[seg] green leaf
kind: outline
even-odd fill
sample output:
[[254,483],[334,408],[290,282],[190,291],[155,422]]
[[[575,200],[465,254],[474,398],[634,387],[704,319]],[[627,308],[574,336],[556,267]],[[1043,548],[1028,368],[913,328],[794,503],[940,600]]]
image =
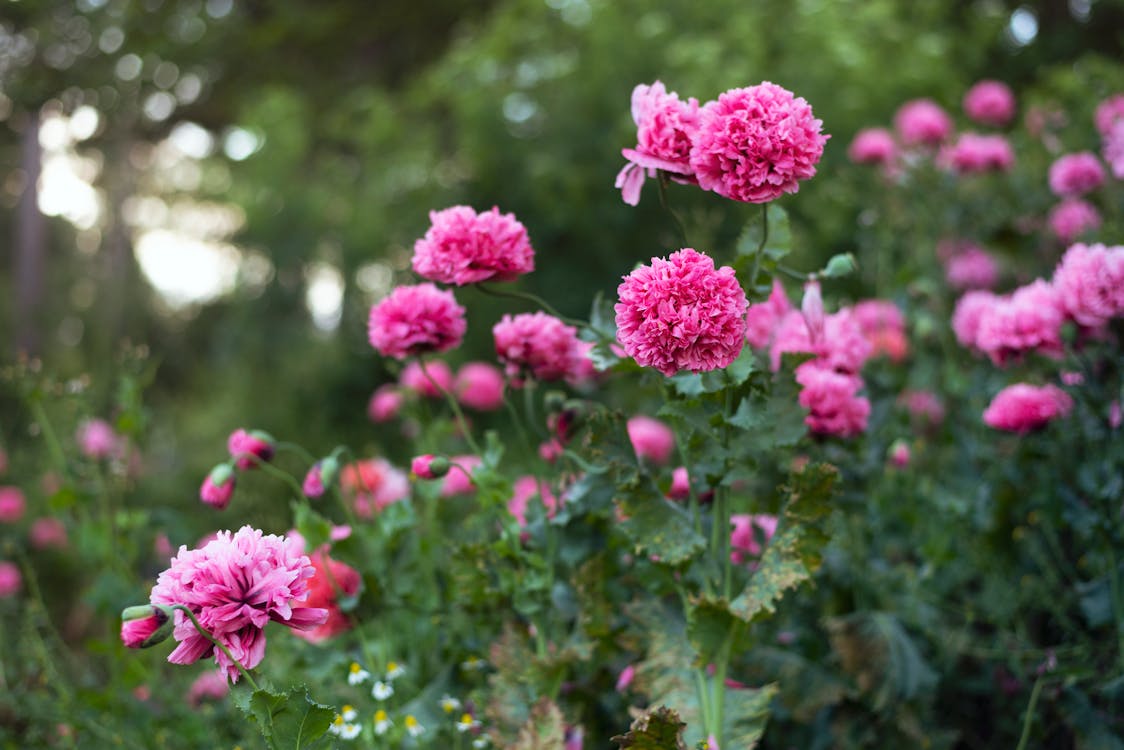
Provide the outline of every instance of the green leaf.
[[875,710],[881,710],[892,704],[912,699],[937,685],[937,675],[928,665],[906,630],[893,614],[885,612],[857,612],[846,616],[829,618],[825,622],[831,644],[840,661],[843,671],[852,676],[861,690],[871,695]]
[[705,538],[695,531],[689,513],[684,508],[665,499],[648,476],[634,478],[632,485],[621,487],[617,499],[617,506],[627,518],[620,526],[633,543],[636,552],[657,556],[661,562],[672,565],[678,565],[692,558],[706,546]]
[[556,750],[564,745],[565,724],[561,713],[553,701],[546,697],[542,697],[536,702],[526,722],[520,729],[515,743],[511,746],[513,750]]
[[326,733],[335,715],[330,707],[312,701],[304,686],[292,688],[288,693],[278,693],[263,688],[253,692],[244,708],[258,725],[270,748],[274,750],[298,750],[309,747]]
[[[730,610],[729,602],[725,599],[709,597],[703,595],[692,600],[688,609],[688,637],[697,654],[696,664],[714,664],[725,645],[730,632],[736,621]],[[735,639],[738,650],[749,649],[752,639],[741,637]]]
[[294,524],[298,532],[304,537],[306,545],[305,550],[309,554],[331,541],[331,533],[332,525],[330,521],[312,510],[307,501],[293,501],[291,505],[294,518]]
[[756,746],[764,733],[769,716],[769,706],[777,690],[777,685],[770,684],[760,688],[726,689],[724,705],[725,724],[724,729],[725,746],[748,750]]
[[[787,213],[784,209],[772,202],[766,209],[767,231],[763,252],[766,257],[775,261],[787,256],[791,251],[792,239],[791,230]],[[762,243],[762,236],[766,229],[762,219],[762,212],[756,210],[752,217],[748,220],[737,241],[736,248],[737,255],[751,257],[757,253]]]
[[819,275],[825,278],[837,278],[846,276],[857,270],[858,264],[853,254],[849,253],[844,253],[832,256]]
[[680,718],[677,712],[665,706],[660,706],[638,718],[632,723],[628,732],[623,735],[614,736],[610,740],[623,748],[633,748],[637,750],[687,750],[683,738],[683,731],[686,725]]

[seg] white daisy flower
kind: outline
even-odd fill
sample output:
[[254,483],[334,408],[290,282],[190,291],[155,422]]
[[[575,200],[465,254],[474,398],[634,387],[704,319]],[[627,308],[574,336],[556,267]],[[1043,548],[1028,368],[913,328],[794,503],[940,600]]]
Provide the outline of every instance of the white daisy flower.
[[358,663],[352,662],[349,668],[348,681],[349,685],[357,685],[361,684],[370,678],[370,673],[362,668]]
[[424,728],[413,715],[407,715],[404,722],[408,733],[413,737],[416,737],[422,734],[425,730]]
[[386,734],[394,724],[389,718],[385,710],[379,709],[374,716],[374,725],[375,733],[380,736]]
[[489,738],[483,735],[473,740],[472,747],[478,750],[488,747],[489,743]]
[[338,736],[342,730],[345,723],[343,716],[337,713],[332,723],[329,727],[328,732]]
[[386,680],[391,681],[404,674],[406,670],[404,665],[399,664],[391,660],[387,665]]
[[464,713],[455,725],[458,732],[466,732],[480,726],[480,722],[476,720],[468,713]]
[[460,664],[461,669],[467,671],[479,671],[485,669],[487,665],[487,662],[475,656],[470,656]]
[[384,701],[394,694],[394,689],[392,685],[381,681],[376,681],[373,686],[371,694],[377,700]]
[[344,705],[341,710],[340,715],[344,722],[354,722],[358,715],[355,709],[350,705]]
[[462,704],[459,700],[447,694],[439,700],[439,705],[444,713],[449,714],[460,709]]
[[355,739],[359,734],[361,730],[361,726],[358,724],[345,723],[338,735],[341,739],[348,740]]

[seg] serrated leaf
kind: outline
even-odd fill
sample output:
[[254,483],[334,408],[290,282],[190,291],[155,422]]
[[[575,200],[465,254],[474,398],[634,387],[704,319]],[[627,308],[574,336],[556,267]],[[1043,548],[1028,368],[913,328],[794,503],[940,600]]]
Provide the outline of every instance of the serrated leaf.
[[770,684],[760,688],[725,689],[724,716],[726,720],[724,728],[725,747],[749,749],[754,748],[763,735],[769,716],[769,706],[777,690],[777,685]]
[[617,743],[621,748],[634,748],[634,750],[687,750],[683,738],[683,731],[686,725],[680,718],[677,712],[665,706],[661,706],[639,717],[632,723],[628,732],[611,738],[611,742]]
[[308,747],[326,733],[336,713],[329,707],[312,701],[305,687],[294,687],[287,693],[280,693],[265,689],[255,690],[250,697],[247,705],[250,716],[254,719],[268,744],[274,750],[297,750]]
[[[724,599],[704,596],[691,599],[687,614],[688,623],[687,634],[697,654],[697,664],[710,664],[716,661],[728,638],[731,630],[735,625],[736,619],[730,610],[730,603]],[[739,649],[749,648],[750,644],[748,638],[737,638]]]
[[672,565],[678,565],[690,559],[704,549],[706,544],[705,538],[694,529],[690,515],[684,508],[665,499],[648,476],[636,477],[633,485],[620,488],[617,497],[617,506],[627,519],[619,526],[631,540],[637,552],[658,557],[661,562]]

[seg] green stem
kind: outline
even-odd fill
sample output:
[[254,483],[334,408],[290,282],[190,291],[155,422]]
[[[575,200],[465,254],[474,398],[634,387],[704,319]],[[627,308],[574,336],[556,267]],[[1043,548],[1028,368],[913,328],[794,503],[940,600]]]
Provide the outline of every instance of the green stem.
[[317,459],[301,446],[295,443],[280,441],[276,441],[274,447],[276,452],[289,452],[297,455],[309,463],[315,463]]
[[191,621],[198,632],[205,637],[218,649],[226,656],[229,661],[236,665],[240,673],[255,692],[259,690],[258,686],[251,675],[241,663],[235,660],[226,646],[214,638],[210,632],[203,628],[192,612],[184,605],[180,604],[176,604],[171,609],[182,611]]
[[524,405],[524,410],[528,424],[540,440],[546,437],[545,429],[538,419],[534,396],[536,387],[536,381],[532,378],[527,378],[524,382],[522,389]]
[[34,397],[29,400],[29,405],[32,411],[34,419],[41,429],[53,462],[56,464],[56,468],[65,476],[67,472],[67,464],[64,452],[44,409],[39,397]]
[[571,318],[562,314],[542,298],[532,293],[519,291],[506,291],[498,290],[478,282],[474,287],[484,294],[494,297],[516,299],[529,302],[538,306],[546,312],[567,324],[579,328],[585,328],[589,327],[586,322]]
[[1032,727],[1034,713],[1036,708],[1036,704],[1040,694],[1043,682],[1043,676],[1039,676],[1036,681],[1032,689],[1025,716],[1021,735],[1016,750],[1025,750],[1028,744]]
[[454,414],[463,436],[475,455],[482,455],[482,452],[473,437],[468,423],[460,406],[453,395],[436,381],[427,370],[424,360],[418,357],[418,364],[423,374],[432,386],[443,395]]
[[667,192],[666,187],[669,181],[668,174],[662,170],[658,171],[657,182],[661,207],[669,213],[673,220],[683,240],[684,246],[690,245],[684,223],[678,213],[671,207],[667,198]]
[[769,227],[768,222],[768,204],[764,202],[761,206],[762,236],[754,256],[754,261],[752,271],[750,278],[750,284],[755,287],[757,283],[757,277],[760,267],[760,262],[763,255],[768,238]]
[[278,468],[267,461],[262,459],[254,454],[248,453],[252,460],[256,462],[256,466],[265,472],[287,484],[295,492],[297,499],[304,498],[304,493],[303,488],[297,480],[288,473]]

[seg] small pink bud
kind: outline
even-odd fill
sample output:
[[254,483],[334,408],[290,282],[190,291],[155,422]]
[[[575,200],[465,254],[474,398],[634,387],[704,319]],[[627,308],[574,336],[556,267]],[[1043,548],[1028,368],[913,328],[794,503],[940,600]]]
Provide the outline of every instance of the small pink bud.
[[238,469],[245,470],[255,468],[259,462],[267,462],[271,460],[274,454],[274,439],[267,433],[257,430],[247,431],[242,429],[238,429],[228,437],[228,450]]
[[634,679],[635,673],[635,665],[627,665],[620,673],[617,680],[615,688],[617,692],[622,693],[628,689]]
[[22,576],[18,567],[13,563],[6,561],[0,561],[0,598],[8,598],[13,596],[19,592],[22,586]]
[[59,519],[51,517],[43,517],[37,519],[33,522],[29,531],[30,542],[33,548],[40,550],[53,547],[62,549],[68,545],[68,534],[65,526]]
[[121,640],[127,648],[145,648],[158,644],[171,635],[174,622],[167,607],[149,604],[130,607],[122,612]]
[[0,523],[10,524],[18,522],[23,516],[26,508],[26,504],[23,492],[18,487],[10,486],[0,487]]
[[804,284],[804,294],[801,307],[802,314],[809,333],[809,339],[812,344],[818,343],[823,335],[825,322],[824,309],[819,281],[811,279]]
[[552,464],[564,453],[564,447],[555,437],[541,443],[538,449],[539,456],[548,463]]
[[316,462],[308,471],[303,481],[302,488],[305,495],[311,499],[322,497],[327,488],[333,484],[339,471],[338,461],[333,455]]
[[450,466],[449,460],[442,456],[435,456],[430,454],[416,456],[412,461],[411,466],[411,472],[416,478],[427,480],[437,479],[445,476],[449,472]]
[[909,465],[911,458],[911,452],[908,444],[904,440],[898,439],[890,446],[888,453],[890,461],[896,468],[904,468]]
[[205,503],[219,510],[225,509],[229,503],[233,494],[235,486],[235,478],[230,464],[218,464],[205,479],[200,490],[200,499]]
[[1114,400],[1109,406],[1108,424],[1113,429],[1119,428],[1123,422],[1124,424],[1124,412],[1122,412],[1121,404],[1119,400]]
[[667,496],[673,500],[687,500],[690,496],[690,488],[688,470],[681,466],[673,470],[672,481]]
[[387,384],[378,388],[371,397],[368,404],[368,417],[372,422],[381,423],[389,421],[398,416],[404,399],[402,394],[397,385]]

